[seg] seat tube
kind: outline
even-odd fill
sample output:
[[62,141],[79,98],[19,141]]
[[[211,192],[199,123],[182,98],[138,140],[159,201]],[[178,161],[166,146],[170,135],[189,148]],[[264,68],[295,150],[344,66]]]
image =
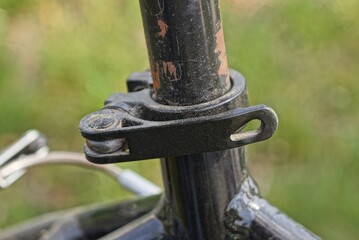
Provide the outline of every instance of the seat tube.
[[[140,0],[142,16],[154,88],[152,98],[159,103],[166,105],[179,106],[188,106],[207,102],[215,99],[225,94],[231,87],[218,0]],[[173,209],[186,229],[190,239],[224,239],[226,231],[223,221],[225,209],[230,201],[239,190],[241,181],[245,174],[245,159],[244,148],[165,158],[161,159],[162,170],[165,188],[166,201]]]

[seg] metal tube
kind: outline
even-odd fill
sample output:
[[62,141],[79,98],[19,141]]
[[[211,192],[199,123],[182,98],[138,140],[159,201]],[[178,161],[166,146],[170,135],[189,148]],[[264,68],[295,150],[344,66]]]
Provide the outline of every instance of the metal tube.
[[[8,187],[21,176],[17,176],[19,172],[23,173],[30,168],[43,165],[58,164],[64,164],[73,165],[86,168],[100,171],[107,174],[116,180],[121,185],[132,192],[140,196],[149,196],[161,193],[161,189],[159,187],[135,172],[129,169],[121,169],[120,167],[113,165],[100,165],[91,163],[81,154],[69,152],[52,152],[43,156],[38,156],[34,154],[25,156],[14,160],[5,166],[0,168],[0,189]],[[13,176],[17,177],[12,182]]]
[[245,160],[244,150],[242,147],[238,152],[238,149],[215,152],[177,157],[161,159],[162,170],[164,179],[164,183],[167,202],[174,210],[186,229],[190,239],[225,239],[226,231],[224,223],[224,213],[227,206],[231,199],[236,195],[240,188],[241,179],[243,179],[246,174],[241,161]]
[[153,97],[157,102],[170,105],[191,105],[206,102],[221,96],[230,89],[230,84],[224,40],[218,0],[140,0],[141,9],[153,81],[154,90]]
[[[140,0],[141,9],[154,87],[153,98],[159,103],[171,105],[192,105],[209,101],[218,98],[227,92],[231,87],[228,69],[221,21],[220,17],[218,0]],[[244,149],[233,149],[223,151],[167,158],[161,160],[167,202],[174,211],[187,231],[189,239],[224,239],[226,231],[223,222],[224,212],[229,202],[239,190],[241,181],[245,173],[244,167],[245,163]]]

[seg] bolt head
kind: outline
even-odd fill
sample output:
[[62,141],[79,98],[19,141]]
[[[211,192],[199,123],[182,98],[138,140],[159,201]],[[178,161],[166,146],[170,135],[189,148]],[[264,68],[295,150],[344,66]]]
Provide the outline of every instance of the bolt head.
[[111,128],[116,126],[117,121],[116,120],[112,115],[104,113],[100,113],[102,114],[95,114],[88,119],[88,126],[91,128],[98,130],[103,130]]

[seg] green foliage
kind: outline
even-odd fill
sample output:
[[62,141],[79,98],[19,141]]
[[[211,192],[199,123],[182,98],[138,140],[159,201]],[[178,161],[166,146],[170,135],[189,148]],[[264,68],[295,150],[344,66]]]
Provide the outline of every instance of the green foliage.
[[[232,68],[240,70],[247,79],[251,104],[264,103],[275,108],[281,122],[277,133],[271,140],[248,147],[250,168],[262,189],[263,195],[289,215],[326,239],[355,239],[359,234],[359,229],[355,226],[359,221],[358,162],[358,100],[359,52],[357,45],[359,37],[359,2],[354,0],[340,1],[329,0],[255,1],[248,3],[237,0],[222,0],[222,13],[229,63]],[[114,91],[125,91],[125,79],[131,72],[148,68],[148,63],[138,3],[130,0],[78,0],[74,1],[38,0],[1,0],[0,8],[0,146],[5,146],[27,129],[37,128],[48,136],[53,150],[81,151],[83,141],[78,131],[78,122],[84,115],[101,107],[104,99]],[[41,213],[88,203],[123,199],[131,196],[124,190],[119,188],[109,179],[101,175],[70,168],[55,168],[51,167],[29,172],[26,178],[8,190],[0,192],[0,225],[5,226]],[[121,164],[131,168],[160,184],[158,161]]]

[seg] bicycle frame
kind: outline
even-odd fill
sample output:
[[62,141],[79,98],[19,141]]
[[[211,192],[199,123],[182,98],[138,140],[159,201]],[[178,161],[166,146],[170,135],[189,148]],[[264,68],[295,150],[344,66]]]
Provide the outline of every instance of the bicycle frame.
[[[158,196],[112,206],[101,207],[67,213],[68,217],[63,219],[64,213],[53,215],[39,221],[34,221],[20,230],[12,230],[2,236],[20,236],[38,235],[40,230],[51,229],[47,239],[54,239],[62,234],[68,239],[82,237],[108,239],[317,239],[319,238],[289,218],[260,197],[259,189],[247,169],[244,145],[267,139],[276,130],[275,113],[267,107],[253,109],[248,106],[245,82],[240,74],[228,68],[218,0],[140,0],[141,9],[149,57],[152,79],[147,72],[137,74],[128,79],[129,90],[143,90],[136,95],[147,94],[146,101],[154,100],[152,104],[139,109],[136,100],[132,103],[136,109],[115,105],[131,101],[117,96],[108,99],[105,110],[126,108],[126,114],[137,117],[126,127],[144,130],[149,119],[144,119],[139,126],[136,121],[142,117],[143,111],[148,110],[151,120],[159,122],[161,128],[169,127],[164,124],[169,121],[179,127],[196,123],[193,131],[198,128],[205,133],[199,140],[208,144],[194,149],[184,143],[188,139],[178,139],[187,147],[169,146],[185,154],[172,153],[161,157],[162,174],[165,187],[163,197]],[[101,126],[95,124],[104,123],[103,118],[98,121],[89,123],[85,118],[80,125],[83,136],[87,139],[86,155],[91,161],[103,163],[122,161],[120,157],[131,155],[128,160],[146,159],[151,153],[142,152],[138,154],[139,158],[130,159],[135,152],[129,142],[111,140],[117,132],[106,133],[106,138],[96,132],[90,132],[88,125],[94,124],[97,131]],[[210,145],[209,129],[216,128],[215,122],[225,118],[229,119],[226,123],[236,126],[235,130],[242,130],[245,124],[254,119],[261,119],[262,127],[254,132],[231,132],[237,145],[229,147],[225,142],[221,148],[217,139]],[[143,135],[144,140],[162,142],[174,133],[168,130],[158,135],[158,139],[153,136]],[[221,102],[215,102],[231,93],[234,86],[239,86],[234,95]],[[235,120],[231,118],[235,109],[251,109],[246,112],[239,112]],[[102,221],[89,217],[96,215],[109,215]],[[125,212],[131,205],[138,204],[130,214]],[[205,117],[219,116],[207,124]],[[127,144],[130,148],[124,156],[122,149]],[[99,227],[95,230],[97,224],[103,225],[110,224],[108,228]],[[238,122],[240,118],[249,115],[246,121]],[[120,214],[111,214],[115,209],[121,209]],[[158,112],[154,111],[159,105],[164,105]],[[212,151],[203,151],[197,150],[206,147]],[[267,130],[267,135],[261,138],[260,134]],[[143,149],[150,146],[142,144]],[[106,125],[101,131],[108,130]],[[263,116],[254,111],[263,112]],[[122,154],[114,156],[118,151]],[[73,229],[70,232],[63,229]],[[189,119],[194,121],[185,122]]]

